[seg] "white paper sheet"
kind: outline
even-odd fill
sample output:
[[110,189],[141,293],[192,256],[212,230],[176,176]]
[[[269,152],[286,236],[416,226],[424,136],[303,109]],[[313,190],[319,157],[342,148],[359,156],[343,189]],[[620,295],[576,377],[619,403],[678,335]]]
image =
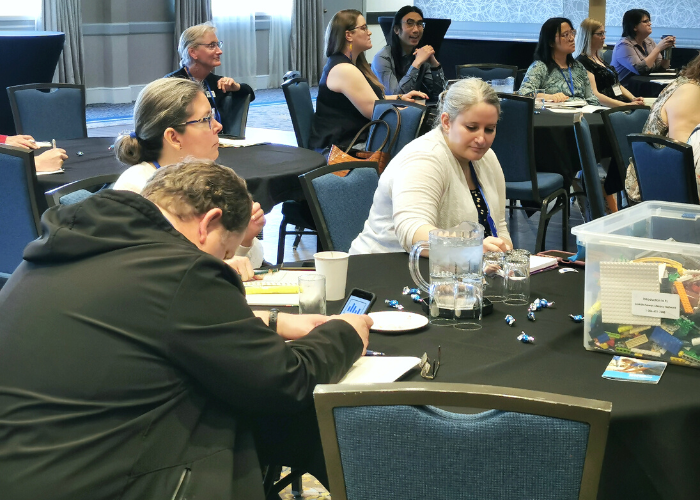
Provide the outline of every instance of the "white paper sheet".
[[407,372],[418,365],[420,359],[416,357],[373,356],[372,356],[362,356],[353,365],[339,384],[360,384],[383,383],[395,381]]
[[252,141],[244,139],[238,139],[234,140],[234,139],[223,138],[219,137],[219,147],[246,147],[255,145],[260,144],[264,144],[264,142],[256,141]]

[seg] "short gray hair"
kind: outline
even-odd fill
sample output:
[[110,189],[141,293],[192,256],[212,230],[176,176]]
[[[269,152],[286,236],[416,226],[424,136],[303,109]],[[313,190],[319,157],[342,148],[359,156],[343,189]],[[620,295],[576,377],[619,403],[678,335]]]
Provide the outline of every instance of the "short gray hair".
[[198,83],[191,80],[175,77],[157,79],[147,85],[138,95],[134,108],[135,138],[123,133],[115,142],[115,152],[118,159],[124,163],[133,165],[143,162],[151,162],[158,159],[162,151],[164,134],[165,130],[171,127],[180,133],[184,132],[184,124],[192,112],[191,105],[198,95],[203,92],[202,86]]
[[189,49],[195,47],[203,36],[210,32],[215,32],[216,30],[215,26],[210,22],[205,23],[192,26],[183,31],[180,37],[178,47],[178,52],[181,58],[180,62],[181,66],[191,67],[194,63],[189,53]]
[[490,85],[479,78],[472,77],[460,80],[451,85],[448,89],[442,92],[439,97],[436,120],[434,126],[435,128],[442,127],[441,120],[441,116],[443,112],[447,113],[449,117],[449,121],[452,123],[459,114],[477,104],[481,103],[492,104],[496,109],[500,116],[500,102],[496,93]]

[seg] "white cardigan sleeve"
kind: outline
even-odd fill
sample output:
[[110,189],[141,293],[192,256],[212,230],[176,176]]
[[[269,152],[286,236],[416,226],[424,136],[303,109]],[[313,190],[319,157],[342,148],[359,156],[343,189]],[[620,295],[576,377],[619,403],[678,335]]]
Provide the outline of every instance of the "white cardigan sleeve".
[[252,267],[256,269],[260,268],[263,262],[264,258],[264,250],[263,246],[261,242],[258,238],[253,238],[253,243],[251,247],[247,247],[240,245],[236,251],[235,256],[244,256],[248,257],[251,262]]

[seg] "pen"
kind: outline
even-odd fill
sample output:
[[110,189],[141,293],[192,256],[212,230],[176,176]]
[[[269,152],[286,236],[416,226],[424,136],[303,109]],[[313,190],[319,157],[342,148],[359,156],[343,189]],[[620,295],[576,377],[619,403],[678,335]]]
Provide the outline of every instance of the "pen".
[[56,143],[55,139],[52,139],[52,148],[56,149],[54,148],[56,148]]
[[374,351],[370,350],[366,350],[365,356],[384,356],[386,355],[382,352]]
[[262,269],[254,270],[254,275],[264,275],[270,273],[278,272],[280,270],[275,268],[274,268],[271,268],[267,269]]

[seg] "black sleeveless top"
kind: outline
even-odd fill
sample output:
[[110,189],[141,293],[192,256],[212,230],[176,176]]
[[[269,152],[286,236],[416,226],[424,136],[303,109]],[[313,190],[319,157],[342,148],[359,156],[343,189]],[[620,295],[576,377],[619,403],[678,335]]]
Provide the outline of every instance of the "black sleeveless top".
[[614,84],[619,84],[619,80],[617,72],[614,67],[604,62],[605,66],[602,66],[584,54],[580,54],[577,59],[594,77],[597,89],[600,93],[610,98],[626,102],[628,99],[621,95],[619,96],[615,96],[613,89]]
[[[312,124],[309,146],[315,149],[323,149],[335,145],[345,149],[360,129],[369,122],[344,94],[332,91],[327,87],[326,82],[330,69],[339,64],[352,64],[351,60],[343,54],[336,54],[329,57],[323,71],[320,81],[315,113]],[[367,80],[378,98],[384,97],[381,89]],[[367,138],[361,137],[362,141]]]

